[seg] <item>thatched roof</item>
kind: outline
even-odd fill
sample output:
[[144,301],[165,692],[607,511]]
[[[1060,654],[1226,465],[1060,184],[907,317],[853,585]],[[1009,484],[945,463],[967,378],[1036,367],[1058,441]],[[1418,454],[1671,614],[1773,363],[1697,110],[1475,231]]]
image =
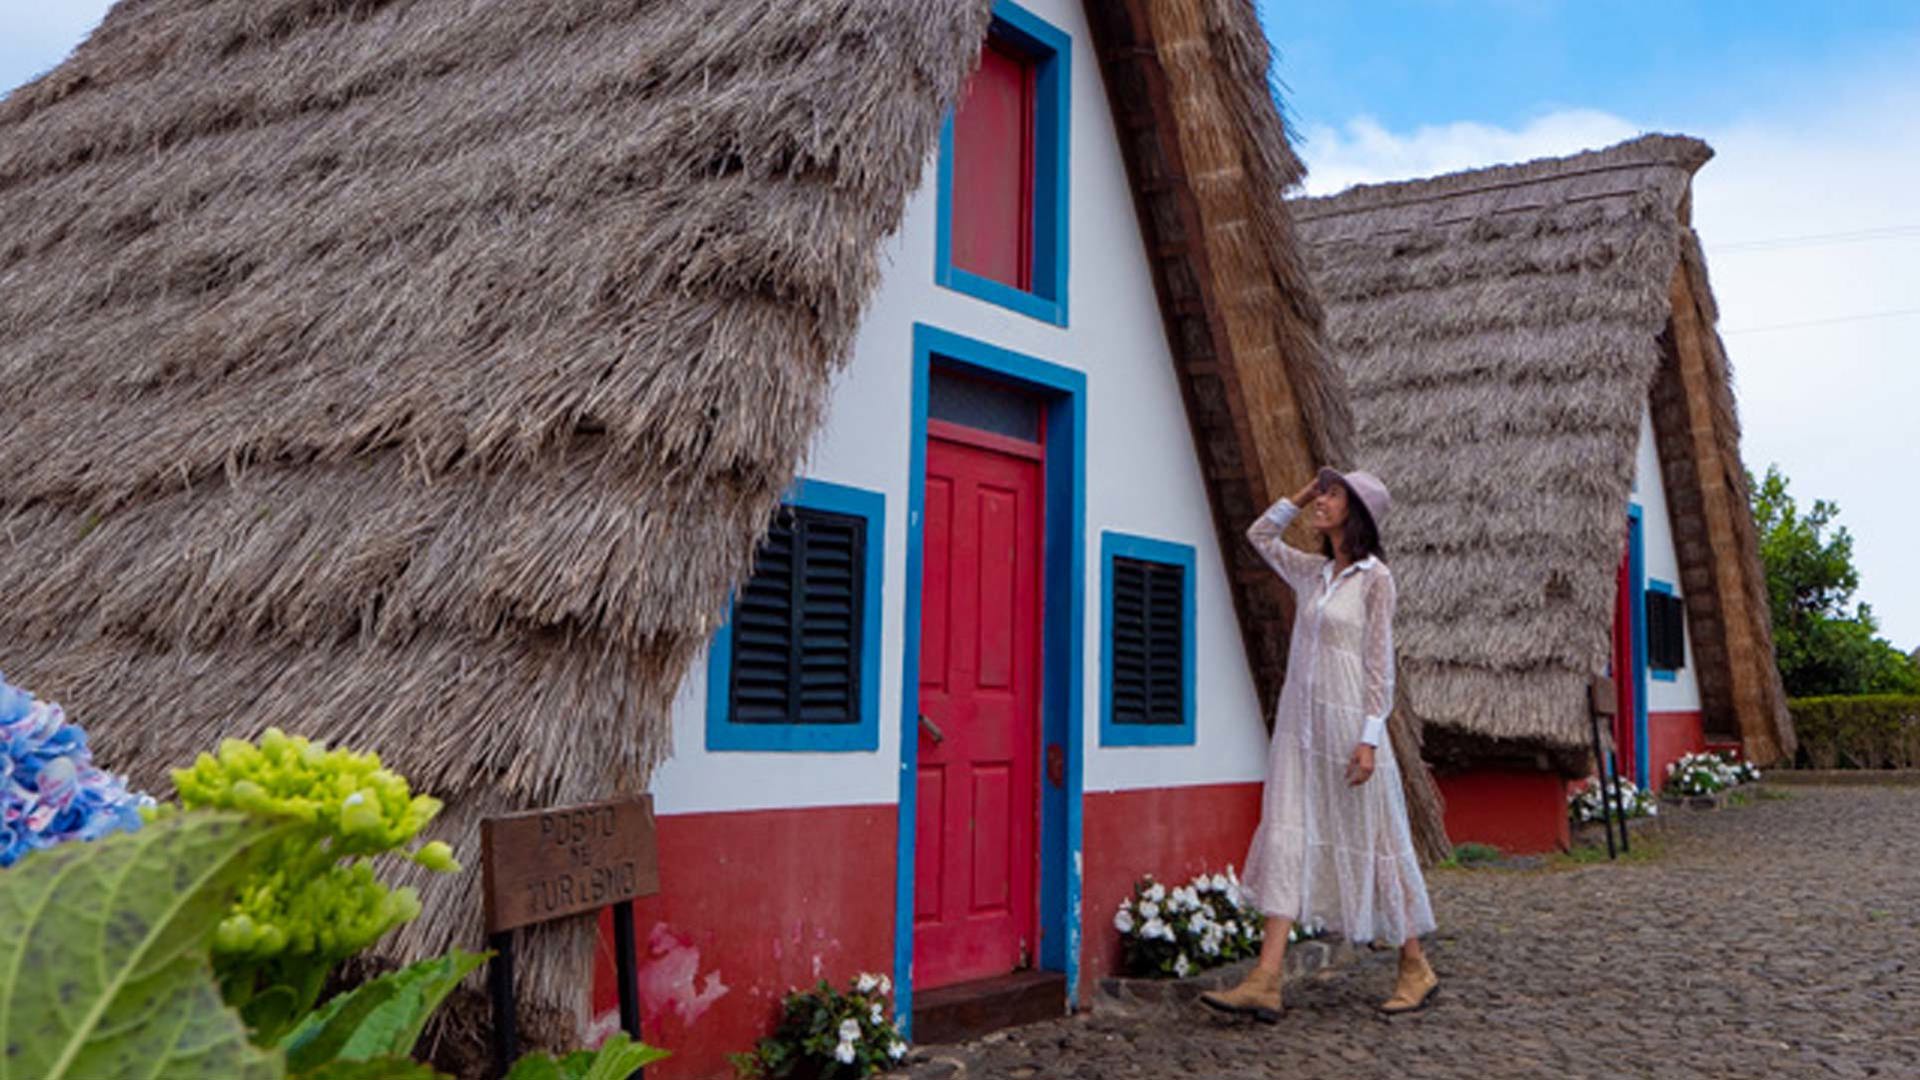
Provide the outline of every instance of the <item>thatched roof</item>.
[[[669,748],[670,701],[801,461],[878,275],[880,241],[897,226],[985,34],[989,0],[447,2],[443,0],[125,0],[66,64],[0,102],[0,222],[0,667],[87,720],[104,757],[149,786],[219,738],[274,726],[375,751],[450,806],[439,830],[474,862],[478,819],[505,810],[641,790]],[[1217,511],[1233,541],[1268,498],[1320,461],[1346,458],[1347,420],[1279,194],[1299,173],[1265,84],[1266,50],[1249,0],[1131,0],[1088,5]],[[580,1001],[590,958],[591,926],[538,932],[522,986],[535,1001]],[[427,915],[396,942],[402,956],[474,941],[479,899],[460,882],[428,882]],[[1286,612],[1265,573],[1240,581],[1241,612],[1257,657],[1283,657]]]
[[1398,627],[1403,679],[1410,704],[1442,741],[1450,736],[1485,751],[1504,744],[1547,748],[1568,763],[1587,745],[1587,681],[1608,664],[1615,583],[1641,420],[1653,396],[1656,433],[1678,539],[1708,728],[1743,731],[1751,752],[1768,761],[1790,735],[1779,690],[1741,471],[1731,388],[1688,205],[1692,174],[1712,155],[1707,145],[1689,138],[1650,135],[1598,152],[1373,187],[1293,203],[1308,258],[1327,306],[1327,339],[1348,378],[1361,459],[1395,489],[1397,509],[1384,537],[1401,584]]
[[[66,64],[0,102],[0,628],[0,665],[89,724],[103,756],[149,785],[221,737],[273,725],[370,750],[449,803],[445,830],[474,864],[477,819],[502,810],[640,790],[669,747],[669,702],[800,462],[878,275],[879,242],[897,226],[985,33],[988,0],[742,4],[726,0],[518,3],[126,0]],[[438,884],[399,945],[407,953],[475,938],[478,898],[464,881]],[[559,995],[581,997],[592,939],[574,933],[573,962],[528,966]]]

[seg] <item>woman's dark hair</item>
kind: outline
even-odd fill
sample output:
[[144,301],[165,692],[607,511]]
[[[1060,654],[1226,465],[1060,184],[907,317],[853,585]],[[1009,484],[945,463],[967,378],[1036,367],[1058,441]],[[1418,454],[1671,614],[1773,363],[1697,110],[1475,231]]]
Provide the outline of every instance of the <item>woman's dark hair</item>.
[[[1384,552],[1376,525],[1364,503],[1344,481],[1339,481],[1347,496],[1348,515],[1341,531],[1344,546],[1352,561],[1357,563],[1371,556],[1384,558]],[[1330,535],[1323,538],[1323,551],[1327,558],[1335,558],[1335,550]]]

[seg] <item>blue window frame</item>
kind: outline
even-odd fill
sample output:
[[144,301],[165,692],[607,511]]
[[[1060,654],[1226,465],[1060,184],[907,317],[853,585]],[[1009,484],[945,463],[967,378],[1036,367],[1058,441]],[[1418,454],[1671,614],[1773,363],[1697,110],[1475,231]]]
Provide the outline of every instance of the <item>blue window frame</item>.
[[[1195,690],[1195,550],[1192,546],[1105,531],[1102,535],[1102,576],[1101,743],[1105,746],[1192,746],[1196,741]],[[1177,595],[1167,595],[1177,582]],[[1177,621],[1167,618],[1177,611]]]
[[1035,97],[1033,127],[1032,291],[1023,290],[954,266],[951,247],[954,188],[954,121],[950,113],[943,129],[937,180],[936,280],[937,284],[1060,327],[1068,325],[1068,263],[1070,86],[1071,36],[1008,0],[994,0],[990,36],[1019,50],[1035,63]]
[[1646,584],[1645,617],[1648,627],[1648,671],[1650,679],[1666,682],[1677,682],[1679,669],[1685,666],[1685,629],[1684,606],[1671,583],[1656,579],[1649,579]]
[[[711,751],[873,751],[878,749],[879,691],[883,569],[884,494],[810,479],[797,482],[785,505],[843,522],[852,520],[860,532],[851,553],[851,580],[839,587],[838,595],[845,595],[845,585],[853,585],[854,625],[848,629],[856,682],[857,715],[850,721],[820,722],[789,719],[783,722],[748,722],[734,714],[737,597],[730,603],[726,622],[712,639],[708,662],[706,747]],[[800,567],[793,568],[795,594],[803,601],[807,585]],[[834,557],[845,560],[850,555],[844,547]]]

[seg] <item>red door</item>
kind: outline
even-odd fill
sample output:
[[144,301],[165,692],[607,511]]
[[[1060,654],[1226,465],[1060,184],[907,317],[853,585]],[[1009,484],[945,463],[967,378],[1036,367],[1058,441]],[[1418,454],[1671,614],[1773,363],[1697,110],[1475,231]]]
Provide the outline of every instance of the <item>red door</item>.
[[1614,720],[1615,761],[1619,776],[1633,776],[1636,759],[1635,736],[1636,716],[1635,700],[1636,686],[1634,658],[1632,588],[1632,539],[1630,531],[1618,571],[1611,669],[1616,689],[1616,712]]
[[1040,508],[1041,464],[1036,446],[935,422],[930,424],[925,491],[923,613],[920,668],[913,974],[916,986],[927,988],[1000,975],[1029,965],[1034,954],[1038,825]]

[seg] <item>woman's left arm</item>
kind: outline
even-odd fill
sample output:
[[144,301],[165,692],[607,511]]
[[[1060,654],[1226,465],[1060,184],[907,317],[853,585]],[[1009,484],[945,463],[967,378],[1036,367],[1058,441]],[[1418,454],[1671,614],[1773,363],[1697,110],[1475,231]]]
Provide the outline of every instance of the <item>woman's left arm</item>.
[[1348,768],[1349,780],[1356,785],[1365,783],[1374,770],[1376,749],[1386,740],[1386,726],[1394,702],[1394,660],[1392,621],[1397,598],[1396,586],[1390,572],[1381,567],[1365,595],[1365,622],[1362,647],[1364,682],[1362,705],[1365,718],[1360,744],[1355,748]]

